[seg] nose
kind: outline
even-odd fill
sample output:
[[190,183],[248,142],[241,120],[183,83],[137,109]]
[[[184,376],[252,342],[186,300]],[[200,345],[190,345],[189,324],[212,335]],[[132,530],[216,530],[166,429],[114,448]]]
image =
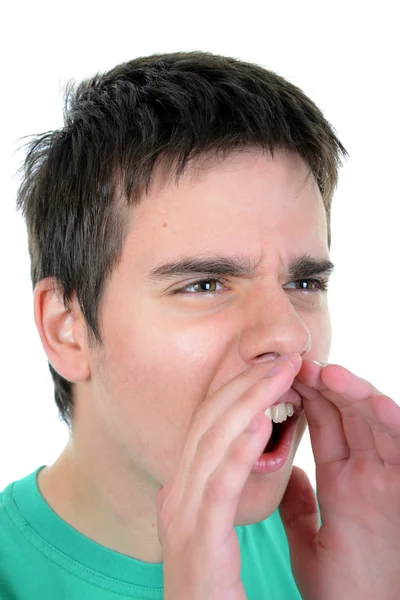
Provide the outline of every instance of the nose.
[[242,314],[243,318],[240,339],[240,353],[243,360],[249,364],[273,360],[284,354],[294,352],[303,355],[311,350],[311,335],[309,330],[300,315],[292,305],[284,290],[271,294],[259,294],[247,302]]

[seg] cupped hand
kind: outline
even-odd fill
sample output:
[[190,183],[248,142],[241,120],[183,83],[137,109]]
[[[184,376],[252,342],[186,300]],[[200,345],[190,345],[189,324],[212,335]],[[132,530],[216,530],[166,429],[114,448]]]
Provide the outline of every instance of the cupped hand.
[[370,383],[341,366],[333,364],[323,367],[309,360],[304,360],[292,386],[303,398],[303,406],[309,425],[310,438],[316,466],[317,497],[323,526],[319,525],[317,502],[307,475],[297,467],[293,467],[291,477],[279,509],[289,543],[292,571],[303,600],[398,600],[400,596],[400,407],[389,397],[383,394]]
[[[272,432],[272,422],[263,412],[275,403],[291,386],[301,366],[301,357],[296,354],[290,359],[256,365],[237,376],[202,403],[191,422],[180,461],[175,472],[157,495],[157,519],[159,539],[163,549],[164,600],[245,600],[246,596],[240,577],[241,568],[239,544],[234,526],[240,496],[253,466],[261,454]],[[279,364],[281,369],[271,377],[272,369]]]

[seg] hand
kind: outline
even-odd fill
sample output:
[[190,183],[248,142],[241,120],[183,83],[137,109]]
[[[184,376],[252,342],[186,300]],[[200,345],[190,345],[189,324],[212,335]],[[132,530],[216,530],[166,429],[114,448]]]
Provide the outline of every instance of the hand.
[[329,365],[324,368],[305,359],[292,387],[303,397],[303,405],[309,425],[310,437],[316,465],[317,496],[323,524],[319,527],[316,498],[307,476],[301,469],[294,467],[286,491],[279,509],[289,542],[292,571],[303,600],[398,600],[400,596],[400,407],[370,384],[339,365]]
[[[163,550],[164,600],[244,600],[246,596],[240,577],[240,551],[234,525],[239,498],[254,464],[261,454],[272,433],[272,423],[264,414],[265,410],[276,402],[291,386],[301,366],[301,357],[297,354],[287,356],[292,360],[282,360],[258,364],[237,376],[204,401],[194,415],[187,436],[180,463],[173,477],[157,494],[157,508],[158,534]],[[275,376],[266,377],[276,364],[281,364],[281,369]],[[260,427],[252,433],[247,428],[253,422]]]

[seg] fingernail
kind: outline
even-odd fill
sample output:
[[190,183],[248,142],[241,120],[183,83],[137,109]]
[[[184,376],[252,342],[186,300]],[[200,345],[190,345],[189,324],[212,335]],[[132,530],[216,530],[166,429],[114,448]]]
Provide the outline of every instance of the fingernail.
[[319,365],[320,366],[324,367],[327,366],[327,363],[322,362],[315,360],[311,361],[314,362],[314,363]]

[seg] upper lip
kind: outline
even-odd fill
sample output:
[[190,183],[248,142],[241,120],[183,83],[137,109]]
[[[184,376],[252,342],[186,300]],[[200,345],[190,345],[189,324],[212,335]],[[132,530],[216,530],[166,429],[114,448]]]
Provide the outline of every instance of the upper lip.
[[288,391],[283,394],[272,406],[275,406],[281,403],[289,403],[293,404],[296,412],[301,412],[302,408],[302,399],[299,393],[291,387]]

